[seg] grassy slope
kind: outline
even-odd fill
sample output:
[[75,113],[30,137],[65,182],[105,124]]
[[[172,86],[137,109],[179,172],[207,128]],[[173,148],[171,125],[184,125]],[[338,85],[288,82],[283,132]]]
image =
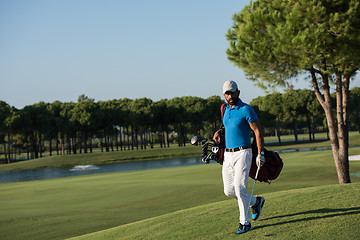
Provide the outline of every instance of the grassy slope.
[[[40,181],[0,184],[0,233],[1,239],[62,239],[102,230],[151,218],[183,210],[223,201],[227,199],[222,193],[221,169],[218,164],[127,172],[92,175]],[[278,179],[270,185],[263,183],[257,183],[254,194],[260,194],[325,185],[337,184],[336,172],[332,158],[331,151],[317,151],[282,154],[285,165],[283,171]],[[231,213],[222,225],[233,229],[237,218],[236,206],[232,201],[224,203],[232,207]],[[284,215],[292,214],[297,205],[290,203],[283,211],[275,214]],[[350,163],[350,172],[360,171],[360,161]],[[201,226],[206,230],[207,222],[200,224],[193,223],[196,230]],[[360,154],[360,148],[350,149],[352,154]],[[219,223],[218,217],[206,221]],[[360,178],[352,177],[352,182],[360,182]],[[274,198],[270,196],[267,206],[272,204]],[[314,205],[314,209],[323,209],[322,205]],[[251,179],[248,185],[254,184]],[[333,199],[341,199],[339,195]],[[227,206],[223,211],[229,211]],[[307,209],[307,205],[301,208]]]
[[[260,219],[253,223],[254,230],[241,236],[241,239],[334,239],[357,239],[360,235],[360,230],[357,225],[360,220],[360,183],[344,185],[330,185],[264,194],[267,200]],[[164,215],[90,234],[74,238],[72,240],[79,240],[142,239],[234,239],[235,235],[237,216],[237,205],[232,199],[220,202],[209,204]]]

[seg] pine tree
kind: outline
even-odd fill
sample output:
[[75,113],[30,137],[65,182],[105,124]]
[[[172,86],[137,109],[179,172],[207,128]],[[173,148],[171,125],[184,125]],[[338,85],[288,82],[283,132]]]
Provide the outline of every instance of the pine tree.
[[[305,73],[309,75],[317,98],[325,112],[328,126],[332,150],[338,176],[339,183],[349,183],[348,138],[349,114],[348,105],[350,78],[358,71],[360,63],[360,2],[356,0],[340,0],[336,1],[330,0],[319,1],[311,0],[261,0],[253,2],[233,17],[234,22],[232,28],[228,30],[227,38],[231,44],[227,51],[228,59],[240,68],[244,70],[248,78],[263,88],[270,88],[278,86],[289,86],[293,77]],[[336,107],[332,106],[330,95],[330,86],[333,82],[336,87]]]

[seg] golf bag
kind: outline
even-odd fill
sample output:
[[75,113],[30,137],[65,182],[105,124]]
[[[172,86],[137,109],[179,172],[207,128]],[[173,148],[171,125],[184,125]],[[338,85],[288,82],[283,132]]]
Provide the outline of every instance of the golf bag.
[[[265,162],[260,169],[257,178],[260,182],[266,182],[270,184],[270,180],[275,180],[279,175],[283,167],[283,162],[281,158],[277,152],[272,151],[268,151],[268,150],[264,148],[264,152]],[[255,138],[252,144],[252,149],[253,153],[251,169],[250,168],[249,176],[255,180],[257,168],[256,162],[256,158],[258,154]]]
[[220,160],[220,150],[219,146],[215,141],[208,139],[203,139],[201,145],[202,143],[202,151],[201,155],[202,157],[202,161],[207,164],[209,164],[210,161],[213,160],[221,164],[223,163],[223,160]]

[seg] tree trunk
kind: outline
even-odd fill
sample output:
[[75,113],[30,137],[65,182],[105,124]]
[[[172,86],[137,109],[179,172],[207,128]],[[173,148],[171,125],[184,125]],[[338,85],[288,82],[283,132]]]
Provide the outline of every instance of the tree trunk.
[[7,156],[6,146],[5,137],[4,140],[3,144],[5,159],[6,163],[10,164],[8,163],[10,163]]
[[161,136],[162,134],[162,141],[165,149],[167,147],[167,143],[165,133],[163,130]]
[[29,147],[28,138],[26,138],[26,144],[27,156],[27,160],[30,160],[30,156],[29,155],[30,151]]
[[122,134],[123,136],[122,131],[122,126],[119,132],[119,138],[120,144],[119,142],[120,146],[120,150],[123,151],[123,147]]
[[115,137],[116,151],[119,151],[119,144],[118,137],[119,133],[117,132],[119,132],[116,128],[115,133]]
[[109,144],[108,133],[106,129],[104,129],[104,136],[105,146],[106,152],[109,152]]
[[169,136],[168,131],[166,131],[167,147],[169,148],[170,147]]
[[37,150],[35,138],[34,134],[36,133],[32,132],[31,135],[31,159],[36,158],[38,157],[37,152]]
[[72,138],[72,148],[73,154],[77,154],[77,140],[76,135],[75,133],[75,137]]
[[135,132],[135,146],[137,150],[139,149],[138,136],[139,135],[138,132],[138,127],[136,127]]
[[39,142],[38,143],[38,150],[40,158],[42,158],[42,151],[43,153],[42,148],[42,138],[40,132],[38,135]]
[[52,155],[52,139],[50,139],[49,142],[49,153],[51,157]]
[[92,141],[90,137],[89,140],[89,145],[90,143],[89,147],[90,149],[90,153],[92,153]]
[[56,147],[55,145],[56,149],[57,155],[59,155],[59,142],[58,137],[60,136],[57,135],[55,140],[56,142]]
[[129,140],[130,136],[129,132],[129,128],[127,125],[127,140],[128,150],[130,150],[130,138]]
[[65,134],[61,133],[60,138],[61,151],[62,155],[65,155],[65,147],[64,144],[65,146],[64,141],[64,135]]
[[295,118],[294,120],[294,134],[296,144],[298,141],[297,124],[297,120]]
[[181,144],[181,140],[182,132],[180,123],[179,122],[178,129],[179,129],[178,132],[178,145],[180,148]]
[[279,145],[281,146],[282,145],[281,140],[281,136],[280,125],[278,121],[276,119],[276,135],[278,139]]
[[163,140],[162,133],[160,132],[158,132],[158,137],[160,145],[160,148],[163,148]]
[[[348,154],[348,117],[347,102],[349,94],[349,86],[348,82],[349,78],[344,77],[344,89],[342,89],[342,85],[341,76],[339,75],[336,76],[336,96],[337,104],[336,108],[337,112],[337,118],[338,122],[337,127],[335,121],[333,111],[331,104],[330,89],[328,82],[328,75],[320,73],[322,77],[324,97],[320,92],[315,74],[315,68],[311,72],[313,85],[314,87],[316,96],[319,101],[325,112],[328,128],[331,146],[333,155],[338,177],[339,184],[350,183],[349,167]],[[336,131],[338,126],[338,132]]]
[[153,133],[149,133],[151,134],[150,138],[151,137],[150,143],[151,147],[152,150],[154,146],[154,138]]
[[84,153],[87,153],[88,152],[87,148],[87,144],[88,134],[87,130],[83,130],[83,143]]
[[312,119],[311,126],[311,130],[312,138],[314,142],[316,141],[315,136],[315,121],[313,117]]
[[310,117],[308,113],[306,116],[308,128],[309,141],[312,141],[312,130],[311,115]]
[[143,132],[144,146],[145,151],[146,149],[146,147],[148,143],[147,138],[147,132],[145,129]]
[[71,151],[72,146],[71,143],[71,139],[70,134],[67,134],[67,138],[66,136],[67,140],[66,138],[67,144],[66,142],[67,145],[67,149],[66,147],[67,154],[71,154],[72,149]]
[[131,150],[134,150],[134,128],[132,125],[131,130]]
[[348,108],[349,86],[349,80],[345,76],[342,83],[341,75],[337,73],[336,78],[336,91],[337,107],[336,105],[337,113],[338,131],[339,141],[339,145],[338,160],[339,161],[335,162],[337,171],[338,173],[338,177],[339,183],[351,183],[349,171],[348,149],[349,145],[348,138]]
[[11,163],[11,151],[10,147],[11,141],[11,135],[9,130],[8,133],[8,150],[7,154],[8,152],[8,157],[7,158],[8,164]]

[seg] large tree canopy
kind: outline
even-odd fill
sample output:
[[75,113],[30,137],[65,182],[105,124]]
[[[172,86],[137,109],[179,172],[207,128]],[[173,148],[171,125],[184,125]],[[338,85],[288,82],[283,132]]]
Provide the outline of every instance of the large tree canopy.
[[[291,79],[297,75],[306,73],[310,75],[316,96],[324,110],[326,115],[334,158],[338,174],[339,183],[345,183],[350,182],[348,156],[348,103],[350,78],[356,73],[360,66],[360,4],[358,0],[327,0],[323,1],[307,0],[260,0],[252,2],[241,11],[233,17],[234,23],[232,28],[228,31],[227,37],[230,42],[230,46],[227,52],[229,60],[244,70],[248,77],[263,88],[280,86],[287,86],[291,84]],[[330,85],[333,81],[336,85],[336,118],[334,118],[330,95]]]

